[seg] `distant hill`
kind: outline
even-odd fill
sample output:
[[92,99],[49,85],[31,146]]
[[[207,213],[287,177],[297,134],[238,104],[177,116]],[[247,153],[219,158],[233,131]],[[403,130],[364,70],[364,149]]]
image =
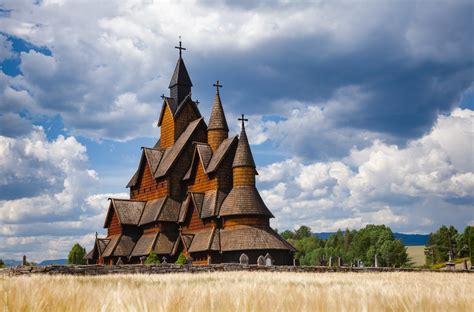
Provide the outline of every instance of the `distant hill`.
[[[429,238],[429,234],[410,234],[398,233],[394,233],[395,238],[401,240],[405,246],[413,246],[426,245]],[[320,233],[313,233],[316,235],[320,238],[325,240],[328,239],[331,234],[335,234],[335,232],[322,232]]]
[[67,259],[56,259],[54,260],[45,260],[41,261],[38,265],[43,266],[55,264],[63,265],[67,264]]
[[15,260],[9,259],[5,259],[3,260],[5,264],[7,267],[11,267],[15,266],[23,264],[22,263],[22,261]]
[[[55,264],[61,264],[59,265],[67,264],[67,259],[56,259],[54,260],[44,260],[39,263],[38,264],[38,265],[43,266]],[[22,264],[22,261],[9,259],[5,259],[7,260],[3,260],[7,267],[12,267],[17,266]]]

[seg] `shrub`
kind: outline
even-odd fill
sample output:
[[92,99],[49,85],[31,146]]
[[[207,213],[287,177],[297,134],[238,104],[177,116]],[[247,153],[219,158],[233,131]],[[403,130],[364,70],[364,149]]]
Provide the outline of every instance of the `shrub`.
[[157,254],[153,251],[152,251],[147,258],[144,263],[147,264],[159,264],[161,263],[159,259]]
[[175,264],[182,265],[187,263],[187,261],[186,256],[182,253],[180,253],[178,258],[175,263]]

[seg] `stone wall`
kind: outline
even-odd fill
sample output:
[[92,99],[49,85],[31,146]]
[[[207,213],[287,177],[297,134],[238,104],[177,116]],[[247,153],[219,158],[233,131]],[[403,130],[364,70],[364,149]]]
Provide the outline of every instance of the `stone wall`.
[[398,268],[363,268],[341,267],[303,266],[264,266],[250,265],[228,264],[200,265],[186,265],[163,264],[159,265],[114,265],[110,266],[106,265],[56,265],[33,267],[26,266],[4,269],[0,269],[0,275],[6,275],[10,276],[34,274],[44,274],[55,275],[59,274],[76,275],[94,275],[117,274],[158,274],[181,273],[223,272],[244,271],[277,272],[312,273],[335,272],[458,272],[467,272],[474,273],[473,269],[469,271],[461,270],[454,271]]

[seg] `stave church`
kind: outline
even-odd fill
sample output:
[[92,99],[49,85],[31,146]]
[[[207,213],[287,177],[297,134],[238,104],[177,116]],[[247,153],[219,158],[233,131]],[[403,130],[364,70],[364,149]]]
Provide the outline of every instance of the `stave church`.
[[111,198],[104,224],[107,234],[105,238],[96,237],[95,244],[86,257],[89,263],[108,264],[128,264],[141,263],[152,251],[167,262],[174,262],[181,253],[186,256],[188,263],[196,264],[237,263],[242,262],[254,264],[263,259],[275,265],[292,265],[296,249],[270,227],[269,219],[274,217],[262,199],[256,187],[256,166],[247,137],[243,115],[239,119],[242,123],[240,136],[229,136],[229,130],[219,91],[219,81],[215,84],[216,92],[208,124],[201,115],[196,102],[191,97],[192,83],[182,56],[183,47],[179,42],[179,57],[169,85],[170,93],[168,97],[164,96],[158,122],[161,137],[153,147],[143,147],[137,169],[127,185],[130,192],[130,199]]

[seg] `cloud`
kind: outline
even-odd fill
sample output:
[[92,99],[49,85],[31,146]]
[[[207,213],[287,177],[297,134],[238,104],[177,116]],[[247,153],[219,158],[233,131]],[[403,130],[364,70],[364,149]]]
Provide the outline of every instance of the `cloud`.
[[7,38],[5,35],[1,34],[0,35],[0,63],[4,62],[3,61],[14,57],[13,47],[11,42],[7,40]]
[[[253,115],[286,115],[288,101],[303,103],[324,103],[329,101],[337,91],[355,87],[368,97],[360,98],[357,106],[348,110],[343,105],[325,114],[329,125],[385,134],[405,140],[419,137],[431,128],[439,112],[449,112],[458,102],[463,91],[472,85],[473,49],[468,31],[472,26],[472,3],[468,1],[425,3],[367,3],[353,4],[335,1],[329,3],[273,2],[235,4],[224,1],[172,3],[153,1],[121,1],[119,5],[106,2],[44,1],[37,4],[7,0],[5,7],[12,10],[7,18],[0,19],[0,26],[8,34],[19,37],[51,51],[51,55],[45,55],[31,50],[20,54],[22,82],[12,89],[32,95],[34,105],[28,107],[31,112],[49,115],[60,114],[67,129],[73,134],[100,139],[127,140],[137,137],[158,135],[150,126],[158,117],[161,93],[165,93],[177,57],[172,48],[178,35],[182,35],[187,49],[185,58],[195,86],[192,94],[201,100],[204,112],[209,110],[214,95],[210,84],[217,78],[224,82],[223,94],[227,112],[236,115],[243,112]],[[126,106],[116,105],[128,97]],[[17,109],[10,105],[9,112],[17,113]],[[11,89],[12,80],[3,90]],[[129,127],[120,127],[124,121]]]
[[459,227],[467,226],[466,221],[472,219],[472,203],[474,199],[474,160],[471,151],[474,140],[472,129],[474,118],[474,111],[467,109],[456,109],[448,116],[440,115],[432,131],[420,138],[409,142],[406,146],[388,145],[376,140],[369,146],[362,148],[353,148],[349,156],[337,161],[306,163],[300,159],[293,158],[261,168],[258,180],[263,190],[262,195],[267,204],[275,213],[278,219],[275,225],[279,228],[295,227],[304,224],[309,224],[316,231],[330,231],[345,227],[361,227],[368,223],[386,224],[398,231],[427,231],[442,224],[453,224]]
[[[3,258],[19,258],[24,254],[36,260],[54,257],[64,257],[74,242],[85,243],[89,249],[94,232],[102,228],[108,205],[107,197],[128,197],[127,193],[109,194],[94,194],[99,183],[98,176],[94,170],[88,168],[88,158],[86,148],[73,137],[59,136],[50,142],[46,137],[43,128],[29,125],[30,131],[17,137],[0,136],[0,170],[3,174],[0,178],[0,253]],[[22,119],[21,123],[28,123]]]

